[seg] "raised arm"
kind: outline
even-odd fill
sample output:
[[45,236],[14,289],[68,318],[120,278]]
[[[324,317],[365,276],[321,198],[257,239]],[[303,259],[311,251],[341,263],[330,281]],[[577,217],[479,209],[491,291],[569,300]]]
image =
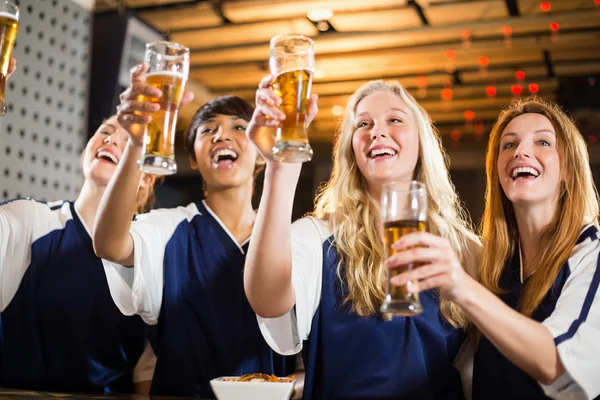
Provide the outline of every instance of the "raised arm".
[[95,252],[100,257],[124,265],[133,265],[133,241],[129,233],[131,225],[131,212],[136,208],[137,192],[142,174],[136,164],[141,155],[145,125],[150,121],[150,117],[137,115],[133,112],[156,112],[160,105],[153,103],[140,103],[135,98],[140,94],[156,96],[160,96],[159,90],[143,83],[143,76],[146,66],[138,66],[132,72],[131,86],[120,95],[121,103],[117,109],[119,123],[129,132],[130,136],[124,152],[115,172],[105,192],[98,210],[94,226],[93,241]]
[[[151,119],[146,113],[159,111],[160,107],[159,103],[141,102],[136,99],[141,95],[157,98],[161,96],[161,91],[144,83],[143,76],[147,67],[143,63],[132,70],[131,86],[120,95],[121,103],[118,108],[118,119],[120,124],[130,135],[127,145],[115,172],[105,192],[97,213],[94,228],[93,240],[95,252],[100,257],[124,265],[133,265],[133,241],[129,233],[132,221],[131,214],[136,207],[138,190],[142,174],[137,164],[142,152],[143,138],[146,125]],[[193,96],[187,92],[181,105],[189,103]]]
[[[302,164],[281,163],[273,160],[271,154],[275,126],[286,117],[276,106],[282,102],[271,88],[272,77],[268,76],[261,81],[256,96],[256,109],[247,131],[249,138],[253,141],[267,161],[266,166],[264,186],[245,266],[244,284],[247,297],[254,311],[261,317],[270,318],[282,316],[291,310],[295,303],[295,296],[291,279],[292,270],[291,231],[291,218],[294,196]],[[317,113],[316,98],[314,94],[310,99],[308,121],[312,120]]]

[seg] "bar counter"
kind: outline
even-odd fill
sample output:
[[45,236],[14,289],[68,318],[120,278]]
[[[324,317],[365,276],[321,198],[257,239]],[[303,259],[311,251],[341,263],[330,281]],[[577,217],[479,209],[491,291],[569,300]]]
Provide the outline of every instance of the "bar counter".
[[[47,400],[66,399],[93,400],[103,399],[108,400],[147,400],[148,397],[132,394],[124,394],[106,395],[94,393],[84,394],[86,393],[60,393],[37,391],[12,389],[0,388],[0,400],[11,399],[49,399]],[[175,400],[190,399],[192,398],[178,397],[152,396],[151,399],[162,400]],[[197,400],[203,400],[201,399],[194,399]]]

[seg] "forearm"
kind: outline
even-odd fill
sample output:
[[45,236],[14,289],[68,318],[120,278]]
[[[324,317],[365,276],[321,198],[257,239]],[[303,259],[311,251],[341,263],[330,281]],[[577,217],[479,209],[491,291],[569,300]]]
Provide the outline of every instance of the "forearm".
[[496,296],[472,279],[468,293],[461,305],[471,320],[477,327],[504,356],[534,379],[543,384],[550,384],[563,374],[565,370],[560,360],[551,332],[542,324],[517,312],[508,306]]
[[137,194],[142,174],[138,167],[137,163],[142,151],[141,146],[133,145],[129,142],[115,173],[105,192],[96,217],[93,236],[94,248],[98,256],[112,261],[127,264],[132,264],[133,243],[129,233],[133,214],[136,207]]
[[251,305],[258,315],[268,318],[277,317],[285,314],[291,310],[296,301],[291,283],[292,257],[290,233],[291,229],[291,218],[294,196],[302,164],[278,164],[274,163],[268,165],[265,174],[265,181],[262,195],[246,261],[244,281],[246,294]]

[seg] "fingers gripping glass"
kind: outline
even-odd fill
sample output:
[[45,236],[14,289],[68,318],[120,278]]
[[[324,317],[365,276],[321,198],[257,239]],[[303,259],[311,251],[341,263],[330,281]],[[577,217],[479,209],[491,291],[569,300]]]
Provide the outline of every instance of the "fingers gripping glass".
[[[381,203],[381,219],[383,226],[383,236],[385,244],[385,253],[386,259],[397,252],[390,246],[403,236],[413,232],[427,230],[427,192],[424,184],[416,181],[409,182],[387,183],[382,186]],[[380,310],[383,313],[402,316],[412,316],[420,314],[423,310],[417,293],[410,293],[407,288],[415,283],[409,282],[403,286],[393,286],[390,282],[391,278],[403,272],[411,270],[419,266],[414,264],[408,264],[396,269],[387,269],[386,295]]]
[[309,161],[312,157],[313,152],[308,140],[307,125],[308,101],[310,96],[314,66],[314,45],[311,39],[301,35],[290,35],[277,36],[272,38],[270,48],[270,72],[276,78],[272,88],[282,100],[280,108],[287,118],[278,125],[276,137],[276,142],[273,148],[273,157],[277,160],[287,162],[302,162]]
[[149,65],[144,77],[146,84],[162,90],[162,97],[156,98],[141,96],[141,101],[159,103],[161,107],[159,111],[149,114],[153,119],[147,126],[143,146],[143,152],[138,164],[141,170],[148,173],[158,175],[168,175],[176,173],[177,167],[175,160],[175,145],[176,125],[179,108],[183,95],[189,72],[189,49],[179,44],[172,42],[160,41],[147,44],[144,61]]

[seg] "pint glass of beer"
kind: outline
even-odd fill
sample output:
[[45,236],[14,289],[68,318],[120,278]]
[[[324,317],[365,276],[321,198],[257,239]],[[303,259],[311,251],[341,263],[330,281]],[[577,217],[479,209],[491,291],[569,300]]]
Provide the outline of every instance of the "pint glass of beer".
[[176,173],[177,168],[174,148],[178,111],[183,95],[189,72],[189,49],[179,44],[165,41],[161,41],[146,44],[145,61],[149,66],[145,76],[145,83],[161,90],[163,95],[159,98],[146,98],[142,101],[159,103],[161,107],[159,111],[149,114],[153,120],[147,125],[142,156],[139,162],[139,166],[142,171],[156,175],[168,175]]
[[313,152],[308,140],[307,127],[306,121],[314,67],[314,45],[311,39],[302,35],[291,34],[277,36],[272,39],[270,45],[270,70],[272,75],[276,77],[273,86],[274,90],[282,100],[280,110],[286,115],[286,119],[279,124],[276,136],[276,142],[273,148],[273,157],[277,160],[287,162],[302,162],[309,161],[312,157]]
[[[385,254],[386,258],[397,252],[390,247],[403,235],[418,231],[427,231],[427,193],[425,185],[416,181],[407,182],[387,183],[382,186],[381,201],[381,219],[383,226],[383,235],[385,246]],[[417,293],[411,293],[407,289],[413,282],[401,287],[391,285],[390,278],[404,272],[418,267],[418,265],[409,264],[393,270],[388,269],[387,280],[386,296],[380,310],[383,313],[402,316],[412,316],[420,314],[423,310]]]
[[5,115],[7,111],[7,103],[5,97],[5,88],[9,64],[18,29],[19,11],[18,7],[14,4],[8,1],[0,0],[0,72],[0,115]]

